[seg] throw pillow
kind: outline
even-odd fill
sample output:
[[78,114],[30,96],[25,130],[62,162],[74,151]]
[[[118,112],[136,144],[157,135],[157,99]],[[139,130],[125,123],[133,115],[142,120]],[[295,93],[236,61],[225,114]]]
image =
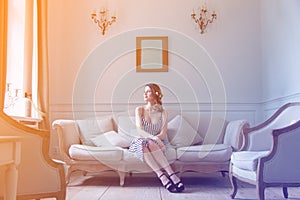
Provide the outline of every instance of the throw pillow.
[[168,123],[168,127],[167,132],[169,141],[171,145],[178,147],[188,146],[196,144],[203,142],[203,139],[197,132],[181,115],[177,115],[169,122]]
[[119,134],[129,140],[131,140],[136,136],[138,135],[136,130],[135,117],[133,116],[119,116],[118,119],[117,124],[118,122],[118,134]]
[[92,144],[91,139],[99,135],[100,134],[113,130],[113,122],[111,117],[107,117],[109,118],[97,119],[88,119],[78,120],[76,121],[78,125],[80,132],[80,137],[82,144],[87,145],[93,145],[93,142]]
[[118,132],[113,131],[109,131],[109,132],[104,133],[93,138],[91,140],[95,146],[101,147],[108,146],[118,146],[124,148],[125,148],[129,147],[130,143],[130,140],[128,140],[117,133]]

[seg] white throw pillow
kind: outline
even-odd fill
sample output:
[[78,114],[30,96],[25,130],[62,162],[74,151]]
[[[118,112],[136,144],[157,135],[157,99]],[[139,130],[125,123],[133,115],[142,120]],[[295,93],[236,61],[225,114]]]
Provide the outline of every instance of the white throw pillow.
[[135,121],[135,117],[134,116],[130,116],[122,115],[123,116],[119,116],[117,121],[118,127],[118,134],[119,134],[129,140],[131,140],[138,135],[137,133]]
[[177,147],[181,147],[188,146],[196,144],[203,142],[203,139],[197,132],[181,115],[176,115],[172,120],[168,122],[168,127],[167,131],[168,137],[170,144]]
[[85,145],[93,145],[93,142],[92,144],[91,139],[103,133],[108,132],[113,130],[113,121],[112,117],[106,117],[108,118],[98,119],[90,119],[76,120],[77,123],[80,131],[80,136],[81,142]]
[[117,146],[125,148],[129,147],[130,143],[130,140],[127,139],[118,134],[118,133],[114,131],[111,131],[104,133],[93,138],[91,140],[95,146],[103,147],[106,146]]

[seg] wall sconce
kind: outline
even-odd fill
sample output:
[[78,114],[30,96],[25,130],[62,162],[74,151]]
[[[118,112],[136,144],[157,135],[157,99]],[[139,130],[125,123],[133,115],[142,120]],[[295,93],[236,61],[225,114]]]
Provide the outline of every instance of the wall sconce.
[[115,22],[116,22],[116,17],[115,15],[111,16],[111,18],[109,21],[108,10],[106,9],[102,9],[98,12],[96,12],[96,11],[91,14],[91,16],[90,16],[94,23],[96,23],[101,30],[103,36],[104,34],[105,36],[106,29]]
[[213,13],[211,15],[210,20],[208,17],[208,11],[205,5],[200,9],[199,17],[196,17],[196,15],[193,9],[193,14],[192,12],[191,16],[198,25],[200,30],[201,30],[200,34],[204,34],[204,32],[208,24],[212,23],[217,17],[216,13],[215,12],[214,10]]

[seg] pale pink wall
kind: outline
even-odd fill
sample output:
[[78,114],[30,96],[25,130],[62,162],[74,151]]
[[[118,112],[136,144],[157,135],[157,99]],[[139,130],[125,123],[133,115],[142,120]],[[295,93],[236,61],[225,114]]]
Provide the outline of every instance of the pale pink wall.
[[[49,5],[49,16],[50,20],[49,35],[50,93],[50,112],[51,120],[62,118],[70,118],[74,117],[72,101],[77,78],[81,72],[82,65],[88,60],[91,67],[106,58],[98,52],[98,58],[93,61],[89,56],[98,47],[109,43],[112,39],[129,31],[150,27],[165,29],[183,35],[203,48],[201,52],[205,51],[214,63],[219,74],[212,74],[222,78],[224,90],[220,92],[222,98],[216,98],[212,104],[211,95],[205,87],[207,83],[205,79],[213,79],[208,68],[204,77],[196,77],[193,68],[183,59],[171,55],[169,60],[171,72],[152,74],[148,73],[126,76],[126,83],[121,83],[130,87],[139,86],[143,78],[160,82],[167,81],[167,87],[176,88],[174,97],[167,92],[164,99],[168,106],[177,110],[178,106],[171,103],[177,100],[173,97],[185,98],[180,106],[187,110],[206,112],[215,111],[222,114],[226,113],[226,119],[247,119],[253,124],[257,123],[258,105],[261,96],[260,7],[260,0],[232,0],[228,1],[218,0],[212,0],[206,1],[207,8],[217,11],[217,20],[207,28],[207,34],[201,35],[191,17],[192,10],[198,8],[205,1],[193,0],[184,1],[180,0],[125,0],[99,0],[95,1],[77,0],[50,0]],[[100,112],[108,112],[113,109],[122,110],[130,103],[140,103],[139,90],[135,88],[132,101],[127,99],[128,91],[116,93],[118,98],[112,98],[118,102],[114,108],[109,100],[112,90],[120,78],[124,78],[123,68],[131,69],[135,67],[135,54],[132,52],[113,61],[113,67],[109,67],[105,78],[105,87],[98,87],[98,92],[95,99],[96,104],[84,103],[79,107],[84,115],[95,107]],[[104,6],[117,15],[117,21],[108,31],[104,37],[88,17],[96,9],[100,9]],[[174,70],[179,70],[185,79],[190,81],[190,85],[175,84],[178,79]],[[199,51],[185,49],[183,54],[197,57]],[[185,99],[193,95],[185,88],[195,88],[197,99]],[[123,46],[125,42],[121,42],[107,47],[106,53],[119,46]],[[173,36],[169,35],[170,48],[179,43]],[[202,67],[208,67],[203,63],[197,63],[196,70],[201,71]],[[85,87],[87,91],[95,89],[86,85],[84,80],[80,87]],[[52,142],[53,149],[57,144],[56,137],[53,133]],[[143,30],[140,35],[153,35],[153,32]],[[129,45],[134,49],[135,45],[134,34]],[[82,96],[83,102],[90,97]],[[107,66],[99,66],[101,70]],[[92,78],[86,78],[87,83]],[[213,109],[210,105],[216,105]],[[104,85],[101,81],[100,86]]]
[[300,2],[296,0],[285,1],[283,0],[279,0],[277,4],[273,4],[273,1],[269,0],[264,0],[262,3],[262,9],[266,11],[262,13],[262,37],[263,59],[264,72],[263,77],[263,84],[264,88],[263,97],[263,101],[273,100],[279,98],[283,98],[287,96],[296,95],[300,98],[300,86],[299,81],[300,67],[300,62],[299,57],[300,53],[300,49],[299,45],[300,41],[300,20],[299,22],[300,14]]
[[[207,91],[205,79],[211,78],[208,68],[205,77],[195,77],[193,68],[184,60],[172,55],[169,60],[171,71],[167,73],[149,74],[149,73],[127,76],[127,82],[123,85],[140,86],[141,79],[145,78],[150,80],[167,81],[167,87],[176,86],[175,94],[180,98],[190,97],[191,93],[187,88],[195,88],[198,99],[184,100],[183,109],[206,112],[211,112],[212,109],[222,113],[227,112],[226,118],[230,120],[243,118],[248,119],[252,124],[256,123],[258,104],[261,95],[260,18],[260,0],[254,0],[232,0],[228,1],[218,0],[212,0],[206,1],[207,7],[216,11],[218,17],[216,21],[208,27],[206,34],[201,35],[191,17],[192,11],[200,6],[201,1],[195,0],[184,1],[180,0],[128,0],[124,1],[118,0],[99,0],[95,1],[77,0],[50,0],[49,5],[49,16],[50,20],[49,33],[49,43],[50,49],[49,53],[50,75],[50,109],[51,120],[59,118],[70,118],[74,117],[72,101],[74,93],[74,88],[82,66],[87,60],[93,65],[105,58],[101,53],[95,61],[89,59],[89,55],[98,47],[107,43],[118,35],[138,29],[153,27],[164,29],[183,35],[201,46],[214,63],[219,74],[223,82],[225,97],[215,99],[214,103],[218,106],[212,108],[211,94]],[[127,100],[128,91],[117,93],[118,98],[114,98],[118,103],[115,109],[108,99],[117,80],[124,77],[124,67],[131,69],[135,67],[135,54],[132,52],[113,61],[112,67],[108,68],[105,81],[106,87],[96,87],[102,92],[95,96],[96,106],[89,103],[83,103],[80,108],[84,114],[94,108],[101,112],[108,112],[112,109],[121,110],[129,103],[140,103],[139,90],[134,90],[133,101]],[[100,9],[104,6],[117,15],[117,21],[108,31],[104,37],[88,17],[96,9]],[[192,82],[188,86],[176,84],[177,78],[173,70],[184,70],[183,77]],[[169,102],[168,106],[172,108],[174,100],[170,94],[166,91],[165,101]],[[199,52],[184,48],[184,54],[197,57]],[[169,35],[170,48],[178,43],[174,37]],[[119,46],[124,46],[124,41],[107,48],[107,52]],[[208,67],[203,63],[197,63],[196,70],[201,71],[202,67]],[[58,144],[54,134],[52,140],[53,149]],[[134,34],[129,45],[134,49],[135,45]],[[153,35],[153,32],[142,31],[140,35]],[[87,90],[95,89],[88,86]],[[98,66],[103,69],[107,66]],[[79,87],[85,87],[84,83]],[[90,77],[85,80],[90,81]],[[175,105],[176,110],[179,105]]]
[[[83,61],[86,59],[90,52],[100,44],[110,39],[115,35],[138,28],[149,27],[159,27],[178,31],[194,40],[205,48],[219,69],[225,85],[228,103],[256,103],[261,95],[260,86],[260,77],[261,71],[260,60],[260,28],[259,24],[260,20],[259,4],[259,0],[247,0],[242,3],[238,0],[225,1],[217,0],[212,0],[206,2],[208,8],[216,10],[218,17],[217,21],[208,27],[207,34],[201,35],[199,33],[190,17],[192,10],[200,6],[199,1],[193,0],[188,1],[176,0],[166,0],[162,1],[158,0],[149,1],[143,0],[132,0],[122,1],[112,0],[108,1],[64,0],[50,0],[50,18],[49,37],[50,50],[49,54],[50,70],[51,96],[50,100],[53,110],[67,109],[64,105],[69,106],[72,101],[72,91],[77,74]],[[102,36],[96,27],[89,18],[90,13],[95,9],[100,9],[103,5],[107,5],[109,9],[117,15],[117,22],[108,30],[107,35]],[[136,62],[132,56],[132,60],[127,59],[123,62]],[[202,99],[204,103],[209,102],[209,99]],[[259,12],[252,12],[255,10]]]

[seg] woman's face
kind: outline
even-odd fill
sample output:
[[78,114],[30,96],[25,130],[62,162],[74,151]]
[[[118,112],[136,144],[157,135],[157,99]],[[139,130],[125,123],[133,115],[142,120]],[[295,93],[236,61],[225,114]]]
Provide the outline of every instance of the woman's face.
[[144,92],[144,98],[145,102],[151,102],[155,100],[154,94],[155,95],[149,86],[146,86]]

